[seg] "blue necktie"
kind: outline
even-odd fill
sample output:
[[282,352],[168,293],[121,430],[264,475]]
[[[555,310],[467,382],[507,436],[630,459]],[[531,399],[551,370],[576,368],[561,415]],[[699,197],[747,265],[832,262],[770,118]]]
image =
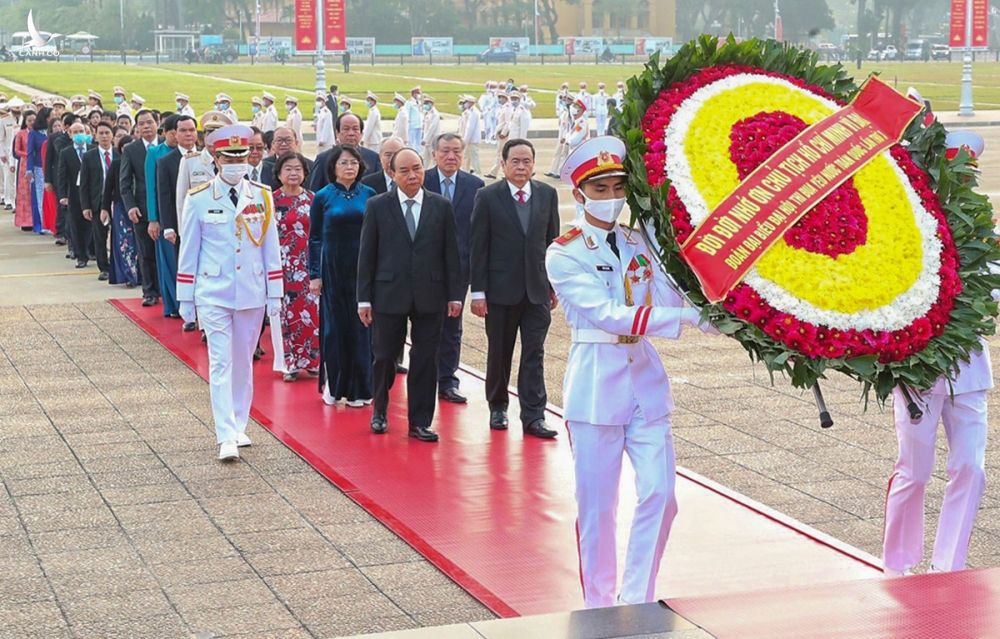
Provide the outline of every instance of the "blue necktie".
[[453,197],[454,193],[453,191],[452,180],[450,177],[446,177],[443,182],[444,186],[444,191],[443,195],[450,201],[453,201]]

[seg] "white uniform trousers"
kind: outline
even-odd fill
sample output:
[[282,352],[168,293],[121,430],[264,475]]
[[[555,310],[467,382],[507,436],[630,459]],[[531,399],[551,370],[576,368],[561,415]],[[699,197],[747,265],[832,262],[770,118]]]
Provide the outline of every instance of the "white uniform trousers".
[[4,201],[13,208],[16,203],[17,184],[16,159],[11,155],[6,165],[3,165],[3,185]]
[[211,305],[197,305],[197,313],[201,328],[205,331],[208,345],[210,394],[217,438],[218,443],[237,440],[237,434],[246,432],[253,392],[253,356],[258,340],[265,311],[264,307],[240,310]]
[[574,459],[578,513],[577,526],[581,577],[586,608],[608,607],[616,604],[617,564],[616,520],[623,453],[627,454],[634,469],[637,500],[629,540],[619,600],[630,605],[654,601],[655,582],[672,523],[678,510],[675,492],[675,458],[669,416],[647,423],[637,406],[631,423],[624,426],[595,425],[579,422],[568,422]]
[[609,119],[607,114],[598,114],[595,116],[596,136],[602,136],[606,135],[607,131],[608,123],[608,119]]
[[985,455],[987,431],[987,390],[979,390],[950,396],[942,394],[924,395],[923,418],[915,423],[910,420],[905,401],[894,393],[894,415],[899,447],[899,456],[888,484],[883,556],[885,567],[904,573],[921,562],[924,548],[924,502],[926,486],[931,477],[934,466],[936,433],[939,420],[943,420],[949,448],[947,467],[949,480],[945,490],[931,565],[940,572],[964,569],[972,529],[985,487]]
[[414,128],[412,127],[408,129],[408,146],[413,149],[419,150],[423,142],[423,134],[422,126]]
[[479,154],[479,143],[473,142],[466,145],[464,156],[464,165],[462,168],[468,172],[482,175]]
[[555,175],[560,175],[562,167],[569,154],[569,146],[567,143],[559,141],[557,144],[553,160],[549,173]]

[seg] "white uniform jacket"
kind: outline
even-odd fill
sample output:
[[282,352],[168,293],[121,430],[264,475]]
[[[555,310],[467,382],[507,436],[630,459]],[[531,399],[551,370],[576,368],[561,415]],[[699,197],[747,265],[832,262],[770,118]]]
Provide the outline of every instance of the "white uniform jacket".
[[954,380],[949,381],[946,377],[939,378],[933,387],[923,393],[929,395],[948,395],[952,393],[956,395],[971,392],[990,389],[994,387],[989,347],[985,340],[980,338],[981,349],[972,353],[968,362],[960,360]]
[[184,115],[196,118],[195,112],[193,108],[189,103],[179,109],[178,114],[180,115]]
[[288,112],[285,125],[285,126],[294,131],[300,144],[302,141],[301,129],[302,123],[302,113],[298,107],[295,107]]
[[520,105],[512,109],[510,118],[509,133],[510,139],[527,139],[531,120],[531,115],[529,110],[522,105]]
[[364,126],[362,144],[366,147],[377,152],[380,147],[382,138],[381,123],[381,115],[378,107],[374,106],[369,109]]
[[237,113],[231,105],[229,109],[223,110],[220,109],[220,113],[224,114],[231,120],[232,124],[239,124],[239,118]]
[[314,122],[315,137],[317,145],[323,146],[324,148],[332,146],[336,143],[334,128],[334,119],[330,110],[325,106],[317,111]]
[[592,96],[592,103],[593,111],[595,116],[608,116],[608,107],[607,103],[609,96],[602,90]]
[[466,111],[467,117],[465,124],[464,129],[461,133],[463,140],[466,145],[473,144],[478,144],[482,141],[481,114],[476,107],[471,107]]
[[116,117],[119,117],[123,115],[129,116],[129,117],[134,119],[134,114],[131,106],[128,102],[124,102],[116,106]]
[[265,133],[275,130],[277,127],[279,118],[276,107],[272,104],[267,107],[262,111],[263,115],[261,127],[261,131]]
[[408,129],[408,114],[406,108],[401,108],[397,110],[393,125],[392,136],[402,139],[405,143],[409,143]]
[[566,143],[569,145],[570,149],[574,149],[587,140],[589,133],[589,124],[585,113],[584,116],[573,120],[569,131],[566,137]]
[[178,221],[179,228],[183,228],[184,205],[190,190],[210,181],[215,177],[215,162],[209,150],[203,150],[199,152],[193,151],[182,158],[178,168],[178,176],[175,191],[175,199],[177,211],[179,216]]
[[[552,243],[547,250],[546,265],[549,280],[564,310],[566,320],[574,331],[563,391],[565,420],[600,425],[627,425],[633,420],[634,405],[638,404],[647,422],[669,415],[674,407],[668,379],[658,353],[644,336],[676,338],[680,335],[683,302],[654,261],[654,250],[638,232],[623,226],[615,227],[620,260],[607,244],[607,232],[580,220],[575,227]],[[634,343],[620,343],[620,336],[635,336]]]
[[192,301],[198,306],[213,305],[235,310],[243,310],[264,307],[268,299],[280,299],[283,294],[283,276],[274,207],[269,187],[244,179],[236,187],[239,193],[237,206],[233,205],[229,195],[231,186],[216,178],[189,192],[184,208],[177,279],[178,301]]
[[422,120],[421,103],[412,97],[406,101],[401,111],[405,111],[409,128],[413,130],[421,128],[422,124]]
[[424,113],[423,118],[423,145],[432,150],[435,138],[440,134],[440,124],[441,118],[440,114],[436,108],[432,108],[431,110]]

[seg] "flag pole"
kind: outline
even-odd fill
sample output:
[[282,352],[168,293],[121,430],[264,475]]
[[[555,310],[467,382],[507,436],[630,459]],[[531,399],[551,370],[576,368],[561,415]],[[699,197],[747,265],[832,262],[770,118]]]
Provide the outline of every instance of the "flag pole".
[[963,57],[963,67],[959,109],[958,116],[973,116],[974,114],[972,83],[972,68],[973,64],[972,51],[972,17],[974,0],[965,0],[966,4],[965,45]]

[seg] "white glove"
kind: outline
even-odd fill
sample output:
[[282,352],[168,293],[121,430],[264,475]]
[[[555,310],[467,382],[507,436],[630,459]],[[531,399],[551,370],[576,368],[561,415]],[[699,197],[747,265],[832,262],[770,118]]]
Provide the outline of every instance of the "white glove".
[[281,300],[276,298],[268,298],[266,304],[266,312],[269,317],[276,317],[280,314],[281,308]]
[[181,301],[179,304],[179,312],[184,322],[188,323],[196,321],[196,308],[194,302],[190,301]]
[[700,323],[700,311],[697,309],[689,307],[681,308],[681,324],[684,326],[698,327]]

